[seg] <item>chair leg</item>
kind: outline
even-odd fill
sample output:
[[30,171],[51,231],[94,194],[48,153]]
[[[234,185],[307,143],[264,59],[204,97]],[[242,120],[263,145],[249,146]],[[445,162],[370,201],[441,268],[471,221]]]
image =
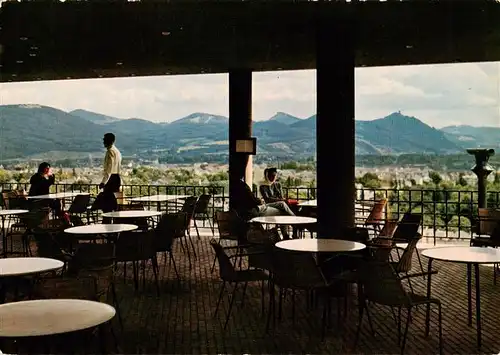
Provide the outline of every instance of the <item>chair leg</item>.
[[211,269],[211,273],[213,273],[213,271],[214,271],[217,259],[217,257],[214,257],[214,259]]
[[208,213],[206,213],[206,218],[212,231],[212,236],[216,235],[215,234],[215,230],[214,225],[211,221],[210,217]]
[[249,282],[245,282],[243,287],[242,296],[241,307],[245,306],[244,305],[245,296],[248,283]]
[[438,303],[438,316],[439,334],[439,354],[442,355],[443,353],[443,346],[442,327],[442,308],[440,303]]
[[408,307],[407,312],[407,317],[405,329],[404,333],[403,338],[401,349],[401,354],[404,354],[404,350],[405,348],[409,325],[411,318],[411,313],[412,309]]
[[230,303],[226,318],[226,319],[223,330],[224,328],[224,331],[227,327],[230,317],[234,302],[238,286],[238,282],[235,282],[235,283],[231,297]]
[[196,222],[196,218],[193,218],[194,222],[195,229],[197,234],[198,239],[200,239],[200,235],[197,223]]
[[367,308],[364,300],[363,299],[361,304],[360,302],[359,308],[358,323],[353,350],[355,350],[358,342],[361,328],[364,313],[364,309]]
[[[415,249],[417,257],[421,270],[422,273],[426,272],[424,270],[424,269],[421,259],[419,251],[416,247]],[[422,276],[425,281],[425,275],[422,275]]]
[[225,289],[226,281],[223,281],[223,283],[221,287],[218,299],[216,306],[216,308],[214,312],[214,317],[215,317],[218,311],[220,304],[222,300],[223,294]]
[[119,304],[118,298],[117,297],[116,290],[114,282],[111,282],[111,290],[113,299],[113,303],[116,310],[117,315],[120,326],[121,331],[123,332],[123,323],[121,314],[121,310]]
[[157,295],[160,296],[160,287],[158,277],[158,268],[159,270],[158,262],[156,257],[155,255],[152,259],[152,264],[153,272],[155,280],[156,287],[157,291]]
[[181,281],[180,276],[178,272],[174,257],[173,256],[172,252],[170,251],[169,253],[170,257],[170,261],[173,265],[174,269],[174,271],[179,282]]

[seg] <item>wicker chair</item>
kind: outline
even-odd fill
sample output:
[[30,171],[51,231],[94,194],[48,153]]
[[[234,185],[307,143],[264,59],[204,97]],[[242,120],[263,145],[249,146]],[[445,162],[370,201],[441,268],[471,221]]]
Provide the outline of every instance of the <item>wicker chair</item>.
[[191,226],[191,222],[193,219],[194,213],[198,199],[198,197],[194,196],[190,196],[185,199],[185,200],[183,205],[179,212],[181,212],[186,213],[187,217],[186,235],[192,248],[194,256],[197,257],[195,247],[193,242],[191,238],[191,232],[190,234]]
[[[359,271],[360,283],[362,289],[360,303],[359,321],[355,341],[356,347],[360,332],[365,309],[373,331],[369,315],[367,302],[388,306],[393,309],[398,307],[397,327],[398,327],[398,342],[401,343],[401,353],[403,354],[405,348],[409,325],[413,308],[419,305],[434,304],[438,306],[439,342],[439,350],[441,355],[443,353],[442,338],[442,315],[441,304],[439,300],[434,298],[406,292],[402,284],[402,280],[409,279],[413,277],[422,276],[422,273],[400,277],[388,262],[366,261],[361,264]],[[401,311],[404,307],[407,311],[407,319],[402,341],[401,340]],[[436,274],[437,270],[430,273],[424,273],[425,275]]]

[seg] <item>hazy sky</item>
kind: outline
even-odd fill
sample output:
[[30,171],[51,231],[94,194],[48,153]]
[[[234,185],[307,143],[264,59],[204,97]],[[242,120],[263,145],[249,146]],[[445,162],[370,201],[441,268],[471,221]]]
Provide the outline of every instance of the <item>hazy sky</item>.
[[[395,111],[414,116],[435,127],[460,124],[500,127],[500,62],[483,63],[365,68],[356,69],[356,119],[369,120],[382,117]],[[32,103],[56,107],[68,111],[80,108],[122,118],[136,117],[154,121],[171,121],[195,112],[204,112],[228,116],[228,74],[214,75],[165,76],[155,77],[73,80],[0,84],[0,104]],[[316,102],[315,83],[315,70],[254,73],[253,79],[253,115],[255,120],[267,119],[278,111],[282,111],[305,118],[315,113]]]

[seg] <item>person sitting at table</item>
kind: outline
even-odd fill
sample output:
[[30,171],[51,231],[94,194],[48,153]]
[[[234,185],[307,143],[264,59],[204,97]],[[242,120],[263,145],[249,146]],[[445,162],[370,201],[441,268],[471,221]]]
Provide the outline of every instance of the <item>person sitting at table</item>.
[[[293,216],[295,215],[284,201],[278,201],[266,204],[264,200],[256,197],[246,182],[241,179],[236,182],[234,187],[232,199],[232,205],[234,209],[240,217],[247,221],[255,217],[264,216],[273,216],[286,215]],[[289,238],[286,226],[281,225],[280,228],[284,238]]]
[[[38,170],[30,179],[30,187],[28,195],[31,196],[48,195],[50,192],[50,188],[55,182],[55,176],[52,171],[50,164],[46,162],[44,162],[39,165]],[[61,204],[59,200],[55,199],[42,199],[40,203],[44,206],[50,207],[54,211],[56,215],[60,216],[62,211]]]
[[272,167],[264,169],[264,180],[260,182],[259,190],[262,197],[266,203],[270,203],[283,201],[293,210],[297,211],[298,201],[296,200],[283,198],[283,192],[280,184],[277,180],[278,175],[277,168]]

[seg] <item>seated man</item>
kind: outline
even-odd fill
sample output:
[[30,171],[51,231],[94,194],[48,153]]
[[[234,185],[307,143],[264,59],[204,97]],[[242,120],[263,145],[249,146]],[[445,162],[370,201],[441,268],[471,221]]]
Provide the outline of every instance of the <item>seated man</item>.
[[[50,190],[50,186],[55,183],[55,176],[52,171],[50,164],[46,162],[42,162],[39,166],[37,173],[33,175],[30,179],[30,183],[29,196],[49,195]],[[60,216],[62,212],[62,207],[60,201],[56,199],[46,199],[41,201],[41,205],[50,207],[56,215]]]
[[283,198],[283,194],[282,190],[281,185],[277,180],[278,173],[276,168],[268,168],[264,170],[264,180],[260,184],[259,189],[262,197],[266,203],[270,203],[284,201],[288,206],[292,208],[292,212],[297,210],[298,201],[296,200],[287,199]]
[[[240,217],[246,220],[249,220],[255,217],[262,216],[295,215],[284,201],[279,201],[267,204],[266,204],[264,200],[255,197],[249,186],[242,180],[238,180],[238,183],[234,187],[233,206]],[[280,226],[284,238],[289,238],[286,226]]]

